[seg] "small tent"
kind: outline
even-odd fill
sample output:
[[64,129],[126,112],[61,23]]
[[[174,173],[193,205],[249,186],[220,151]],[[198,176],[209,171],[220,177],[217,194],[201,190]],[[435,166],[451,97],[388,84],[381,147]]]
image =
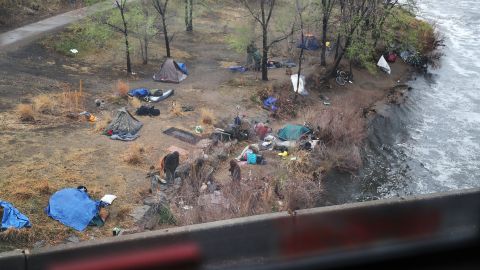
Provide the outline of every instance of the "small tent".
[[297,48],[302,48],[306,50],[318,50],[320,47],[319,43],[317,39],[314,35],[310,34],[306,34],[303,38],[303,43],[301,37],[300,37],[298,42],[297,44]]
[[391,69],[389,65],[385,59],[383,55],[382,55],[379,60],[377,64],[380,68],[381,69],[385,72],[389,74],[391,73]]
[[106,129],[106,132],[110,134],[112,139],[128,140],[132,140],[138,137],[138,132],[141,128],[144,125],[129,113],[125,108],[120,108],[117,112],[115,116],[112,121]]
[[179,83],[184,80],[187,76],[187,70],[185,64],[180,63],[180,64],[170,58],[168,58],[162,65],[160,68],[159,72],[155,73],[153,76],[153,80],[161,82]]

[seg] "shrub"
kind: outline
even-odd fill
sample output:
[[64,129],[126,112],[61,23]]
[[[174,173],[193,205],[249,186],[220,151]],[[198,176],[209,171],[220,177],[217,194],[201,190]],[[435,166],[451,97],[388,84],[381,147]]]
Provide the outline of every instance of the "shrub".
[[128,98],[129,87],[128,83],[121,80],[119,80],[116,85],[116,90],[118,95],[123,98]]
[[21,120],[24,121],[33,121],[34,119],[34,111],[32,105],[26,104],[19,104],[17,107],[17,111]]
[[129,146],[125,152],[123,157],[124,161],[131,165],[138,165],[143,163],[143,155],[145,151],[143,145],[136,143],[134,143]]
[[43,94],[36,96],[33,100],[33,108],[34,108],[36,112],[44,114],[53,114],[56,106],[57,104],[56,100],[53,96],[45,95],[47,94]]
[[200,122],[205,125],[213,125],[215,117],[213,111],[209,109],[203,108],[200,111],[201,115],[200,118]]

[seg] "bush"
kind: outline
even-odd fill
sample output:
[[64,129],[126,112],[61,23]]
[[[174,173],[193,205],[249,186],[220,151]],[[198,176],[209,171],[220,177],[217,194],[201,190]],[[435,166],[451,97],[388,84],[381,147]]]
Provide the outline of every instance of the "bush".
[[213,125],[215,118],[213,111],[209,109],[203,108],[200,111],[201,115],[200,117],[201,121],[200,122],[205,125]]
[[143,163],[143,155],[145,151],[143,145],[136,143],[132,143],[125,152],[123,158],[123,160],[127,163],[131,165],[139,165]]
[[121,80],[119,80],[116,85],[116,90],[118,95],[123,98],[128,98],[129,86],[130,85],[126,82]]
[[34,121],[34,111],[32,105],[26,104],[19,104],[16,109],[19,116],[22,121]]
[[36,96],[33,100],[33,108],[34,108],[36,112],[44,114],[53,114],[56,106],[57,104],[56,100],[53,96],[45,95],[47,94],[42,94],[38,96]]

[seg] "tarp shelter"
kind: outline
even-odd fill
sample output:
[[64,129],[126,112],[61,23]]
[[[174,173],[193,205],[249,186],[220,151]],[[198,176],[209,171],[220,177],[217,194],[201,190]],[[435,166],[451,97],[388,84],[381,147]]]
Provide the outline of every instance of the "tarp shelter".
[[169,58],[161,65],[159,72],[155,73],[153,76],[153,80],[162,82],[179,83],[184,80],[187,76],[187,70],[185,64],[182,64],[182,67],[175,61],[173,59]]
[[308,128],[302,125],[296,125],[288,124],[278,131],[278,136],[281,140],[288,141],[293,140],[297,140],[304,135],[312,131]]
[[148,89],[144,88],[136,88],[138,89],[133,89],[128,92],[128,95],[132,97],[139,97],[139,98],[148,96],[150,93]]
[[137,134],[143,125],[143,124],[128,112],[125,108],[120,108],[116,113],[113,119],[109,125],[106,129],[107,133],[111,133],[111,135],[121,135],[119,136],[127,135],[133,139],[139,136]]
[[15,228],[18,229],[26,227],[31,227],[31,224],[28,218],[28,217],[23,214],[10,203],[5,201],[0,201],[0,208],[3,208],[3,216],[1,222],[1,229]]
[[83,231],[97,214],[100,207],[100,202],[93,201],[86,192],[75,188],[67,188],[58,191],[50,197],[49,204],[45,210],[48,215],[49,216],[67,226],[73,228],[78,231]]
[[302,48],[306,50],[318,50],[320,47],[320,45],[317,39],[314,35],[310,34],[306,34],[303,38],[303,42],[302,43],[302,38],[300,37],[297,43],[297,48]]
[[293,87],[293,91],[296,92],[297,92],[297,82],[298,84],[298,90],[298,94],[305,96],[308,95],[308,91],[305,88],[305,79],[304,75],[300,75],[300,80],[299,84],[298,81],[298,74],[293,74],[292,76],[291,74],[291,79]]
[[381,69],[385,72],[389,74],[391,74],[391,69],[389,65],[385,59],[383,55],[382,55],[379,60],[377,64],[380,68]]

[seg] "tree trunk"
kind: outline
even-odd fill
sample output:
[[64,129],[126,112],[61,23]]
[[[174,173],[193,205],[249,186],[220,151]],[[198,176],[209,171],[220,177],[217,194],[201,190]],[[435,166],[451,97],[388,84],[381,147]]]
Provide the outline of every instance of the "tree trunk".
[[123,6],[122,8],[119,7],[124,27],[124,31],[123,32],[125,40],[126,52],[127,70],[128,74],[132,73],[131,65],[130,52],[128,38],[128,32],[127,23],[124,14],[124,10]]
[[125,40],[126,52],[127,69],[127,73],[131,74],[132,72],[131,65],[130,52],[129,48],[128,35],[126,31],[124,33]]
[[262,80],[264,81],[268,81],[268,70],[267,66],[268,56],[268,52],[269,48],[267,42],[268,44],[268,35],[267,28],[265,27],[263,27],[263,34],[262,32],[263,39],[263,43],[262,41],[263,47],[263,51],[261,67],[262,69]]
[[[300,52],[299,60],[299,64],[297,76],[297,89],[294,99],[294,101],[296,101],[299,94],[298,94],[300,82],[301,71],[302,67],[302,60],[304,52],[304,50],[303,45]],[[302,44],[304,40],[302,33]]]
[[330,75],[335,77],[336,71],[347,49],[350,45],[351,41],[351,34],[347,39],[344,47],[338,56],[335,60],[334,67],[333,65]]
[[144,65],[148,64],[148,46],[149,40],[148,42],[148,38],[145,34],[143,44],[143,50],[142,50],[144,54],[143,63]]
[[162,16],[162,21],[164,34],[165,42],[166,53],[167,58],[169,58],[171,57],[170,50],[169,40],[168,35],[166,23],[165,18],[166,17]]
[[324,10],[324,12],[322,22],[322,38],[321,57],[321,66],[325,67],[326,65],[326,50],[327,34],[328,24],[327,15]]
[[193,0],[185,0],[185,19],[186,31],[189,32],[193,31],[193,15],[192,17],[193,9]]

